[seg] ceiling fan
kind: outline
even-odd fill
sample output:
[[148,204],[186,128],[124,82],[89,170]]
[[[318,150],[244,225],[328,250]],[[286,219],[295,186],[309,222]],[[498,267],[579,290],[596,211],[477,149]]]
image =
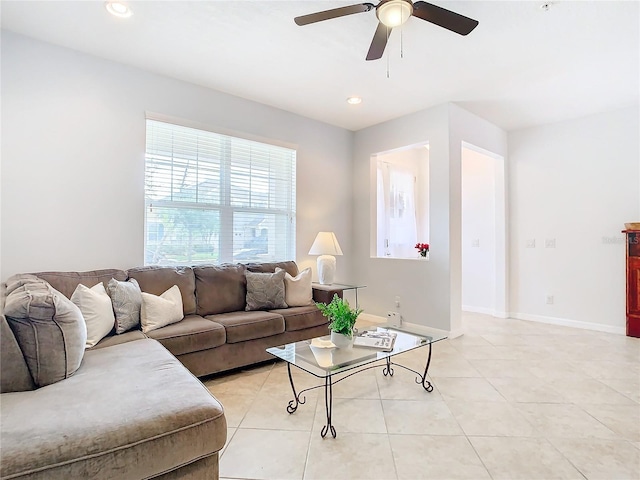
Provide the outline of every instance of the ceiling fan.
[[371,3],[365,3],[331,9],[297,17],[293,20],[300,26],[349,15],[359,13],[368,12],[375,8],[379,22],[367,55],[366,60],[375,60],[381,58],[383,54],[392,29],[403,24],[412,16],[419,18],[447,29],[461,35],[468,35],[479,23],[478,21],[424,1],[413,2],[409,0],[381,0],[377,6]]

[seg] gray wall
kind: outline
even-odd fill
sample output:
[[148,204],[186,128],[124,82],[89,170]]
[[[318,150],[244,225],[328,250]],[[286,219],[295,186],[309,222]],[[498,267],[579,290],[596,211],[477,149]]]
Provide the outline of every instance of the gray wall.
[[[13,273],[48,270],[81,270],[112,267],[126,268],[143,264],[145,111],[196,122],[223,133],[238,132],[256,139],[292,145],[297,149],[297,259],[301,267],[312,266],[315,274],[315,258],[307,255],[317,231],[334,230],[345,252],[351,251],[352,132],[295,115],[281,110],[13,34],[2,32],[2,164],[1,187],[2,228],[0,274],[3,280]],[[338,258],[338,281],[351,279],[348,254]]]

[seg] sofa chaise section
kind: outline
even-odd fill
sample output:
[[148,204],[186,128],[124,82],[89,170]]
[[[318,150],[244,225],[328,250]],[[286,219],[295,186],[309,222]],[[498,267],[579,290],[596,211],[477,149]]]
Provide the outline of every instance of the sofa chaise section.
[[158,342],[150,339],[140,339],[103,348],[95,348],[86,352],[80,369],[72,376],[62,381],[31,391],[2,394],[1,414],[2,434],[1,477],[8,479],[50,480],[78,478],[111,479],[151,478],[163,475],[167,478],[179,478],[182,473],[192,472],[195,478],[218,478],[218,451],[223,448],[226,438],[226,422],[221,405],[200,382]]

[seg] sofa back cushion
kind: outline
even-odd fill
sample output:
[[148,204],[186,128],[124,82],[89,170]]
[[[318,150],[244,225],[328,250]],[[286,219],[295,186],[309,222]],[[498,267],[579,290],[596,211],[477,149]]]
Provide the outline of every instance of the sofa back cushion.
[[18,392],[23,391],[33,390],[35,387],[22,353],[19,347],[15,337],[7,322],[6,318],[3,314],[0,318],[0,393]]
[[238,311],[243,311],[245,307],[246,290],[245,269],[244,265],[238,264],[224,264],[220,265],[210,265],[194,267],[197,300],[198,304],[196,313],[201,316]]
[[193,267],[177,267],[147,266],[145,267],[139,267],[128,270],[128,276],[135,279],[138,283],[141,291],[159,296],[175,285],[179,287],[182,298],[183,310],[184,316],[196,313],[196,285]]
[[67,298],[45,282],[38,280],[31,283],[25,283],[11,290],[6,299],[5,315],[19,345],[34,383],[38,387],[46,386],[71,376],[79,367],[83,358],[87,334],[86,325],[79,309]]
[[298,275],[299,271],[297,265],[294,261],[283,261],[285,262],[253,263],[249,263],[245,265],[246,269],[251,272],[258,273],[274,273],[276,268],[277,267],[281,268],[294,277]]
[[125,271],[116,269],[99,270],[83,272],[44,272],[34,273],[37,277],[46,281],[56,290],[60,292],[69,299],[80,283],[90,288],[102,281],[106,289],[111,278],[115,278],[116,280],[123,281],[127,279],[127,274]]

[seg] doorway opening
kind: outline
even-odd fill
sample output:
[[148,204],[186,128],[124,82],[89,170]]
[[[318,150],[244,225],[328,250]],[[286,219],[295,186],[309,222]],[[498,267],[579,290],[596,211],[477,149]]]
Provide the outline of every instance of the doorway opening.
[[462,267],[462,311],[483,313],[504,318],[507,317],[506,266],[506,208],[504,166],[504,158],[498,155],[467,143],[462,142],[462,173],[462,239],[461,243]]

